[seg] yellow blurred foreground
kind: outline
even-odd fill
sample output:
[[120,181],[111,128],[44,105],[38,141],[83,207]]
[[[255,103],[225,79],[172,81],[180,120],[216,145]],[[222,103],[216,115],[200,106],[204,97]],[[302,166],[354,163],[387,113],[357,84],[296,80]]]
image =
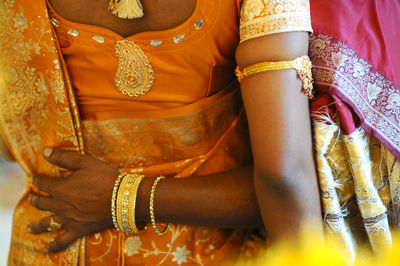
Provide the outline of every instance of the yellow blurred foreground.
[[287,240],[269,248],[264,254],[260,256],[256,263],[239,263],[238,265],[243,266],[245,265],[260,266],[272,265],[277,266],[312,266],[316,265],[331,266],[356,265],[357,266],[400,266],[400,233],[393,233],[393,246],[390,250],[389,248],[379,253],[372,253],[369,247],[358,249],[355,259],[349,254],[343,251],[340,244],[332,240],[326,240],[313,236],[312,226],[307,229],[303,230],[300,240],[295,241]]

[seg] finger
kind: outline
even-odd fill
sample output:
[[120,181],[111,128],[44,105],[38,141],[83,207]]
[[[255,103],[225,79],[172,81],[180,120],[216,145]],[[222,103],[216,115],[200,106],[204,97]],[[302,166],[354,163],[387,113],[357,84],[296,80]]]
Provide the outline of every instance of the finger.
[[55,253],[61,251],[65,249],[77,239],[80,237],[80,234],[73,231],[66,231],[66,232],[52,242],[46,245],[45,250],[45,252],[50,253]]
[[59,217],[55,215],[54,216],[50,216],[43,218],[40,220],[29,224],[27,228],[30,233],[34,234],[38,234],[47,232],[51,231],[50,229],[49,231],[51,218],[53,218],[53,221],[59,224],[62,224]]
[[83,164],[81,164],[85,161],[86,157],[76,152],[67,151],[53,148],[45,148],[42,153],[44,158],[49,162],[64,169],[75,170],[81,169]]
[[54,197],[41,196],[33,194],[32,194],[30,195],[29,195],[28,199],[31,204],[31,205],[40,210],[53,212],[58,213],[59,209],[60,211],[61,204],[63,204],[63,203],[53,198]]
[[60,179],[52,177],[46,176],[36,175],[32,177],[32,182],[42,191],[52,194],[56,185],[60,182]]

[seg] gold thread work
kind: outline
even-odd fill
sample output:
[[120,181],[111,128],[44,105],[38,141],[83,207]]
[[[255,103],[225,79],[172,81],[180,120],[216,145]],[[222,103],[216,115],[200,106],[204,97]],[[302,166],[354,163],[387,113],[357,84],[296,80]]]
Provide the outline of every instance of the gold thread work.
[[118,59],[118,66],[115,78],[115,84],[118,90],[125,95],[132,97],[138,97],[147,93],[152,87],[154,80],[154,72],[150,63],[147,57],[141,49],[132,41],[124,40],[122,41],[118,41],[115,46],[115,52]]

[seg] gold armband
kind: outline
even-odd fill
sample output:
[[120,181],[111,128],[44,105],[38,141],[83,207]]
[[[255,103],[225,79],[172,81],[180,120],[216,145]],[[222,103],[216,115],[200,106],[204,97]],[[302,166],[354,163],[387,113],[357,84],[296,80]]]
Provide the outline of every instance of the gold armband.
[[297,76],[302,82],[302,88],[301,92],[306,95],[309,99],[313,99],[313,81],[311,72],[312,64],[308,56],[305,55],[290,61],[269,61],[258,63],[245,67],[244,69],[236,68],[235,73],[237,76],[240,83],[243,78],[253,74],[259,73],[267,71],[289,69],[295,69],[297,72]]

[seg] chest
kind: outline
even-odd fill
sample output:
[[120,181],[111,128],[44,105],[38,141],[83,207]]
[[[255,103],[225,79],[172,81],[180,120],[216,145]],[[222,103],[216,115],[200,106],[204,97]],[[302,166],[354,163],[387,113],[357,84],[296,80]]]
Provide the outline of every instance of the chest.
[[176,27],[186,21],[192,14],[196,7],[196,0],[141,0],[143,6],[144,14],[143,18],[133,19],[121,19],[111,13],[108,9],[109,0],[98,0],[94,1],[86,0],[49,0],[56,12],[68,20],[80,23],[93,25],[107,28],[125,37],[142,32],[164,30]]

